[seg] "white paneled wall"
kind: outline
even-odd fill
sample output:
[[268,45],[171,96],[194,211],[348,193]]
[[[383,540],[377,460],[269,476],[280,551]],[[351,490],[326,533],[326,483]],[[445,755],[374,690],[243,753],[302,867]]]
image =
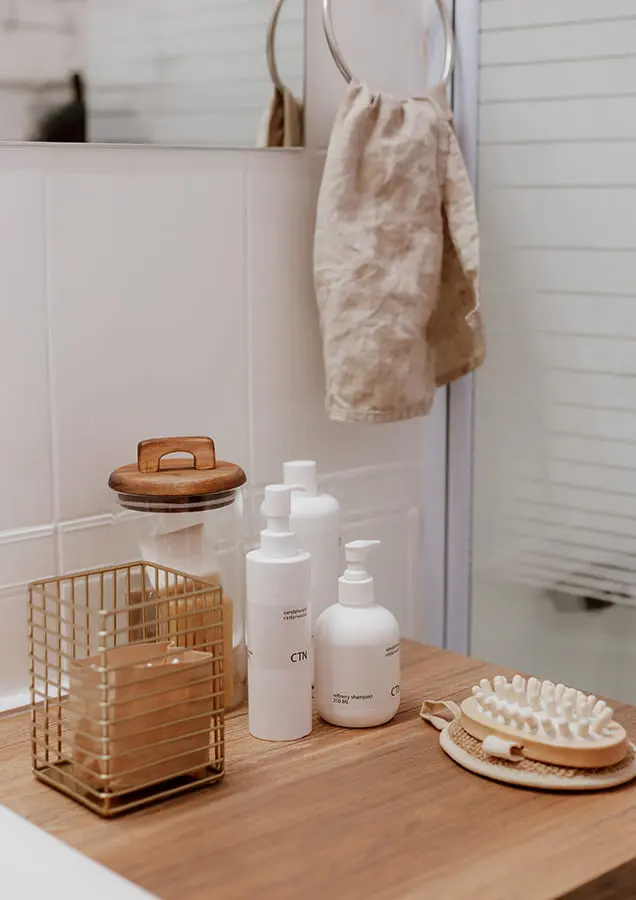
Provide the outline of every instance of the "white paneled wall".
[[[135,557],[137,520],[119,513],[106,481],[112,468],[133,459],[139,438],[176,433],[210,433],[217,439],[219,454],[243,464],[249,475],[254,507],[266,482],[280,477],[280,464],[286,457],[316,457],[328,487],[343,500],[346,536],[379,536],[385,541],[374,562],[382,596],[398,615],[405,633],[425,638],[432,628],[424,613],[432,574],[422,570],[423,542],[443,553],[443,522],[425,514],[423,474],[432,441],[423,420],[384,426],[353,426],[328,423],[323,408],[323,375],[311,272],[314,209],[331,117],[343,87],[324,46],[319,23],[319,0],[309,0],[309,135],[313,149],[302,152],[275,152],[133,148],[0,146],[0,275],[4,289],[0,315],[0,372],[2,424],[0,499],[0,705],[24,703],[27,682],[25,584],[29,579]],[[386,0],[357,0],[336,10],[345,47],[364,25],[366,38],[352,57],[383,82],[383,66],[372,67],[373,53],[382,55],[388,89],[395,88],[396,63],[386,42]],[[404,92],[418,92],[424,83],[420,19],[420,57],[413,52],[400,76]],[[411,34],[419,0],[404,0],[404,19],[396,19],[395,33]]]
[[[636,697],[631,676],[636,659],[636,466],[633,459],[636,440],[636,245],[633,238],[636,215],[636,103],[633,86],[636,70],[636,8],[630,0],[534,0],[482,0],[479,190],[483,256],[483,299],[489,334],[489,360],[477,378],[473,622],[473,651],[479,655],[632,700]],[[562,610],[575,597],[614,600],[618,605],[601,612],[559,611],[551,599],[556,588]]]
[[[87,77],[90,88],[90,140],[186,144],[212,144],[230,146],[255,146],[260,121],[273,91],[265,54],[266,29],[275,3],[271,0],[87,0],[86,42]],[[300,100],[304,92],[304,0],[286,0],[276,28],[276,62],[281,79]]]

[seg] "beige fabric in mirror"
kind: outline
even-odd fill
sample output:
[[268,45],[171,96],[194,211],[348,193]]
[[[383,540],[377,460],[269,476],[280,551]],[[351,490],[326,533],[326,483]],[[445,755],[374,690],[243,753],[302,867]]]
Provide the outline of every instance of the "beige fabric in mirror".
[[275,88],[260,125],[257,146],[265,148],[290,148],[303,146],[303,120],[304,116],[302,104],[293,95],[290,90]]

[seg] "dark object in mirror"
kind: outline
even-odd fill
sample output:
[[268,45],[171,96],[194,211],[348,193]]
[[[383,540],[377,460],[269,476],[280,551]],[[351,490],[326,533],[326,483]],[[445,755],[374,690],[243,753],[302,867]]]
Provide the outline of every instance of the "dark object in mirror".
[[73,73],[70,79],[72,97],[70,101],[51,111],[47,112],[38,126],[34,140],[38,141],[83,143],[87,141],[87,119],[84,82],[81,73]]

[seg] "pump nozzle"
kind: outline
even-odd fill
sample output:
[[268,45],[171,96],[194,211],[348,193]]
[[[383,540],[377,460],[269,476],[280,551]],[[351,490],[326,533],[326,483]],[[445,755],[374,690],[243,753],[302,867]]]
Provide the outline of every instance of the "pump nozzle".
[[345,545],[345,556],[347,567],[343,577],[350,581],[360,581],[368,578],[369,576],[366,570],[366,564],[370,549],[381,544],[380,540],[359,540],[350,542]]
[[343,575],[339,580],[339,601],[346,605],[361,605],[373,602],[373,579],[369,574],[366,568],[366,563],[369,552],[372,548],[381,544],[380,540],[358,540],[345,544],[345,555],[347,566]]
[[275,484],[266,486],[263,511],[267,521],[266,529],[261,532],[261,547],[274,556],[287,556],[296,552],[296,539],[290,528],[291,500],[291,494],[293,490],[304,490],[303,486],[293,485]]
[[[291,512],[291,496],[292,490],[297,489],[296,486],[279,484],[275,484],[266,486],[264,504],[263,508],[264,514],[268,521],[268,530],[279,530],[270,528],[270,519],[275,524],[285,519],[289,520]],[[289,526],[283,530],[289,531]]]

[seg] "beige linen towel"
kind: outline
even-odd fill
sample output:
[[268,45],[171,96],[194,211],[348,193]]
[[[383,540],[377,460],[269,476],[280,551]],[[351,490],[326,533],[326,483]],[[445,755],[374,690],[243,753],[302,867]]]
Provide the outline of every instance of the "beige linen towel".
[[338,113],[328,150],[318,204],[314,253],[315,287],[320,316],[327,387],[326,406],[331,420],[379,423],[425,415],[432,406],[436,385],[443,385],[478,367],[485,357],[479,310],[479,237],[473,195],[442,86],[433,89],[427,97],[402,102],[390,96],[372,93],[361,84],[351,83]]
[[258,147],[272,147],[286,148],[303,146],[303,106],[288,89],[282,90],[275,86],[271,99],[260,124],[257,142]]

